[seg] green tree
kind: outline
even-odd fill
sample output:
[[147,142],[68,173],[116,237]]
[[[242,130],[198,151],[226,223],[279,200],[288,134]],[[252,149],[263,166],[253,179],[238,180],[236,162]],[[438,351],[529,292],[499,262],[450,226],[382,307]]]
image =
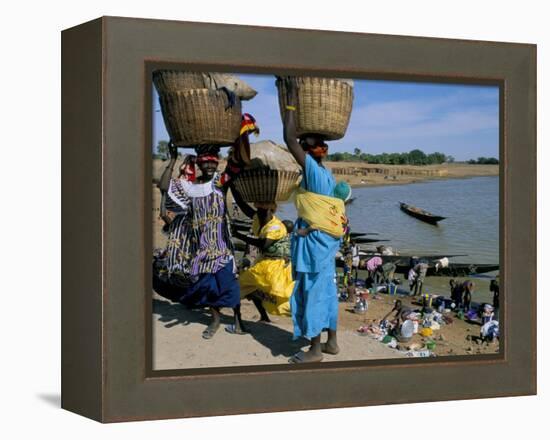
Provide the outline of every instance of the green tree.
[[168,142],[164,140],[160,140],[157,145],[157,155],[165,160],[169,159],[169,151]]
[[409,163],[413,165],[422,165],[426,164],[427,160],[427,158],[426,154],[422,151],[418,149],[414,149],[409,152]]
[[359,159],[361,155],[361,149],[359,148],[354,148],[354,156],[355,156]]
[[430,164],[440,164],[444,162],[445,162],[446,157],[443,153],[435,152],[433,153],[432,153],[427,156],[428,162]]

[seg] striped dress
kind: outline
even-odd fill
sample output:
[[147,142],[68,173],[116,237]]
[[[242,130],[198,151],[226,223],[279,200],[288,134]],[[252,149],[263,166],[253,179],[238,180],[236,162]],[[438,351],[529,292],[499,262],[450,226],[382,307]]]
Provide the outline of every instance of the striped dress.
[[224,191],[220,183],[220,177],[218,173],[209,183],[197,184],[181,179],[171,179],[166,199],[166,208],[177,215],[170,226],[165,256],[168,278],[175,277],[188,280],[189,287],[181,290],[180,301],[197,305],[205,305],[225,307],[234,307],[241,301],[234,269],[234,251],[229,228],[229,222]]

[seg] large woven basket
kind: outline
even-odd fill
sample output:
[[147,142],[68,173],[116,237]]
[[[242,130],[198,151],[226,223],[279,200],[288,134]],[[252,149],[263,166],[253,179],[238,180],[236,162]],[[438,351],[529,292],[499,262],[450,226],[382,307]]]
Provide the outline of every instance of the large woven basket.
[[235,181],[234,185],[245,201],[250,202],[262,202],[287,201],[300,182],[301,176],[300,172],[281,170],[274,170],[267,168],[256,168],[254,169],[245,170],[240,173]]
[[[330,78],[310,77],[296,77],[297,89],[296,122],[297,135],[316,134],[322,135],[328,140],[340,139],[345,135],[350,119],[353,101],[353,87],[345,81]],[[284,81],[278,79],[276,83],[278,90],[278,94],[281,117],[283,119],[286,106],[286,86]]]
[[173,70],[157,70],[153,72],[153,82],[159,94],[186,90],[206,88],[203,74],[200,72],[189,72]]
[[195,147],[201,145],[216,145],[223,146],[233,144],[239,135],[241,118],[241,104],[238,98],[233,106],[228,108],[228,97],[224,92],[205,89],[197,89],[172,92],[168,92],[158,95],[164,120],[168,133],[175,146],[182,147]]

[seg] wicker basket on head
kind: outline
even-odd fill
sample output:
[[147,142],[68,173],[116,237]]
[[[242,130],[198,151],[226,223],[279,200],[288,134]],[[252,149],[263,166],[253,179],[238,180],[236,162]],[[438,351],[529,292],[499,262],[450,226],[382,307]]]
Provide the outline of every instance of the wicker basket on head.
[[234,183],[235,187],[246,202],[262,202],[287,201],[300,182],[301,178],[301,174],[295,171],[279,170],[275,170],[267,168],[256,168],[245,170],[240,173]]
[[182,147],[193,147],[201,145],[217,145],[221,146],[233,144],[239,135],[241,118],[241,104],[238,98],[232,107],[228,107],[229,103],[227,95],[223,92],[206,89],[196,89],[173,92],[168,92],[158,95],[164,120],[168,133],[175,146]]
[[159,94],[186,90],[206,88],[203,73],[199,72],[190,72],[174,70],[157,70],[152,73],[153,78],[153,82]]
[[[336,79],[315,77],[296,77],[297,89],[296,122],[297,135],[316,134],[322,135],[328,140],[340,139],[345,135],[350,119],[353,101],[353,86],[348,82]],[[284,117],[284,110],[287,104],[286,99],[286,83],[278,78],[276,83],[278,90],[279,104],[282,119]]]

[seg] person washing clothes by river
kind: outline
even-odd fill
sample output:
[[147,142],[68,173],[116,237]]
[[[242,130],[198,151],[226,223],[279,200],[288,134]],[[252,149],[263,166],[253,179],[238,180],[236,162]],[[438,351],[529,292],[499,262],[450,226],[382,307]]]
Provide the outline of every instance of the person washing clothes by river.
[[475,285],[472,281],[468,280],[463,283],[463,303],[464,311],[467,312],[470,310],[472,298],[472,293],[473,295]]
[[410,315],[413,310],[408,307],[403,305],[401,300],[396,300],[394,306],[380,321],[381,326],[385,322],[392,313],[394,313],[394,317],[390,322],[392,329],[391,334],[397,338],[401,342],[405,342],[409,340],[411,336],[408,335],[404,336],[402,335],[401,328],[402,324],[408,320]]
[[451,289],[451,298],[455,304],[456,309],[462,309],[467,312],[470,309],[472,296],[473,290],[474,292],[475,285],[472,281],[468,280],[461,282],[451,279],[449,282]]
[[428,268],[428,264],[423,261],[419,261],[414,265],[413,269],[416,274],[413,285],[413,290],[412,295],[417,296],[422,295],[423,285],[427,272]]
[[346,288],[352,284],[352,269],[353,259],[351,249],[350,247],[344,249],[343,263],[344,261],[343,270],[344,277],[343,280],[343,286]]
[[354,285],[355,284],[357,283],[358,275],[358,271],[360,262],[359,251],[359,247],[355,241],[351,239],[350,243],[351,247],[352,265],[352,277],[354,281]]
[[[304,337],[310,341],[309,351],[300,351],[288,360],[293,363],[318,362],[323,359],[323,353],[336,354],[340,351],[337,340],[338,306],[337,286],[335,280],[335,258],[340,246],[344,225],[346,221],[343,201],[334,197],[336,183],[332,174],[323,164],[323,158],[327,156],[328,146],[320,135],[305,136],[297,140],[295,113],[297,103],[296,84],[294,78],[279,78],[278,81],[285,81],[287,93],[287,105],[284,111],[284,140],[290,152],[303,170],[303,177],[296,201],[299,218],[296,222],[296,230],[291,245],[291,256],[294,274],[295,284],[291,300],[291,307],[295,338]],[[333,219],[332,234],[310,222],[316,222],[325,227],[329,218]],[[309,212],[304,208],[306,202],[318,206],[319,211]],[[321,344],[321,335],[324,329],[328,329],[328,340]]]
[[394,263],[389,262],[379,265],[376,269],[376,273],[378,280],[382,283],[388,284],[393,282],[395,271],[397,267]]
[[378,269],[383,263],[382,258],[378,256],[374,256],[367,261],[365,267],[368,273],[368,277],[371,281],[371,283],[378,284],[380,280]]

